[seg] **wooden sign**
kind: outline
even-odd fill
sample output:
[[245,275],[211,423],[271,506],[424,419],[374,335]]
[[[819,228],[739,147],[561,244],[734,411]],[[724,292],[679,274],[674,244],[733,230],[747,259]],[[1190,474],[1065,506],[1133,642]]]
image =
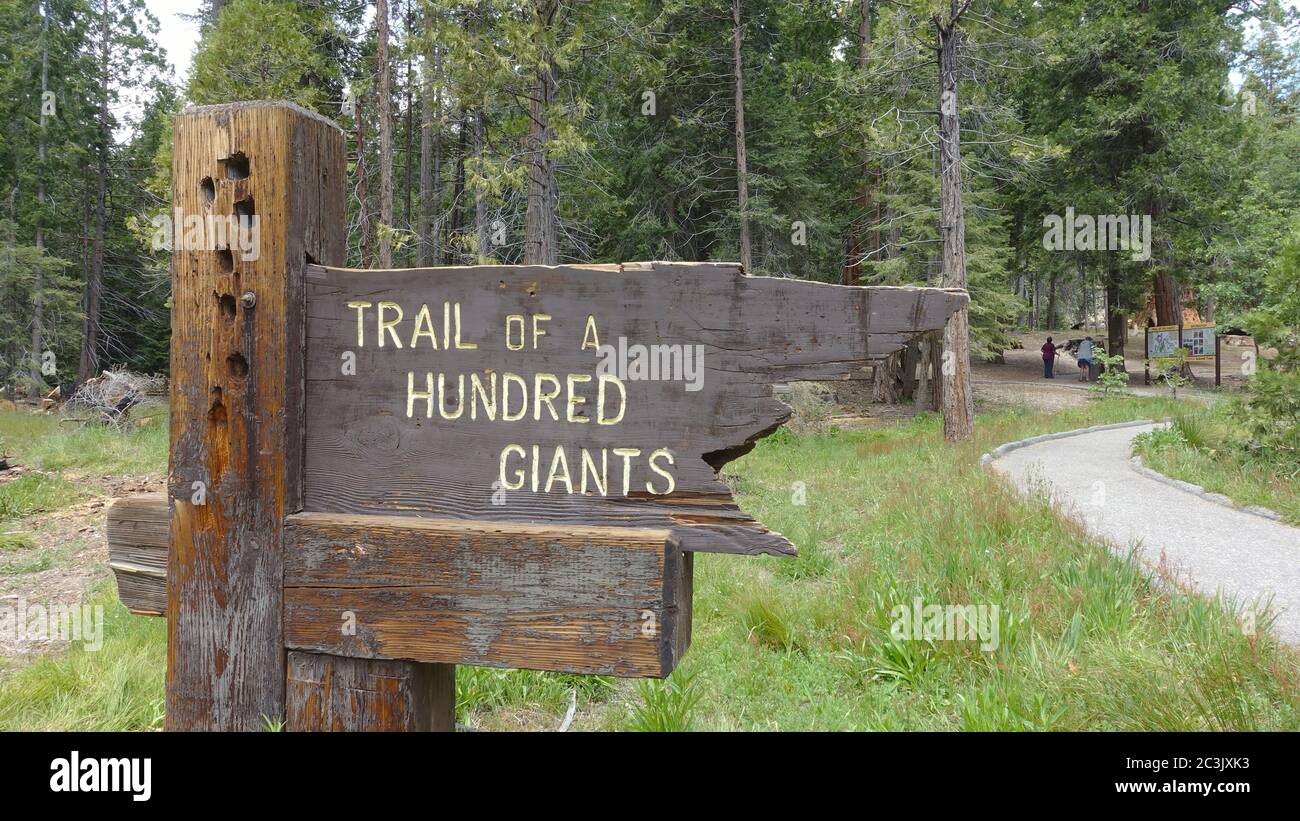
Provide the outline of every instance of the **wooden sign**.
[[[968,301],[964,291],[848,287],[748,276],[734,263],[630,263],[619,265],[489,266],[369,271],[327,267],[343,260],[344,158],[342,133],[326,120],[287,103],[245,103],[187,110],[176,119],[172,186],[178,214],[259,216],[260,248],[246,255],[227,248],[179,247],[173,252],[172,441],[167,498],[119,503],[110,512],[110,555],[123,599],[136,613],[164,612],[169,622],[167,726],[172,729],[254,729],[282,716],[289,729],[451,729],[455,663],[629,676],[666,676],[689,647],[693,551],[795,555],[795,547],[741,510],[716,472],[786,420],[791,410],[772,395],[778,381],[843,379],[945,322]],[[159,591],[159,544],[167,544],[165,607]]]
[[395,271],[307,268],[307,340],[304,499],[307,509],[570,525],[668,528],[686,551],[795,554],[795,547],[739,510],[716,470],[789,418],[790,408],[772,396],[771,384],[795,380],[848,378],[867,361],[900,349],[918,329],[938,329],[967,297],[942,290],[845,287],[792,280],[746,277],[736,264],[640,263],[617,266],[482,267]]

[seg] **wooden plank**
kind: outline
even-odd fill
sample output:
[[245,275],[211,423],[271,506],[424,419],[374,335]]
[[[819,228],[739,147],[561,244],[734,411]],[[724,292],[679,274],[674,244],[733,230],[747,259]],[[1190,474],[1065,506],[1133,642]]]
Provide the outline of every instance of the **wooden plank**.
[[666,676],[687,648],[681,625],[689,631],[690,598],[680,549],[667,531],[621,528],[569,527],[313,513],[290,516],[285,534],[290,545],[285,564],[285,633],[287,647],[361,658],[386,658],[624,676]]
[[453,665],[426,665],[392,661],[377,661],[304,652],[290,651],[287,660],[286,725],[290,730],[310,732],[334,731],[400,732],[407,731],[454,731],[455,669]]
[[168,621],[167,728],[177,730],[255,730],[284,715],[285,661],[281,618],[283,561],[281,535],[283,517],[301,507],[303,269],[307,260],[344,260],[344,141],[338,128],[320,116],[286,103],[240,103],[187,109],[174,120],[172,182],[175,208],[183,219],[244,215],[257,218],[256,243],[240,249],[228,236],[222,249],[209,234],[172,249],[171,443],[168,491],[172,501],[167,614]]
[[120,599],[130,612],[142,615],[164,615],[166,610],[166,574],[170,516],[166,494],[150,493],[116,499],[107,512],[106,532],[109,554],[109,565],[116,578]]
[[[380,271],[309,267],[307,319],[305,509],[479,520],[670,529],[686,551],[795,554],[794,546],[740,509],[716,470],[787,420],[791,409],[772,395],[778,381],[849,378],[869,359],[896,351],[913,335],[942,328],[948,316],[968,302],[965,292],[936,289],[863,288],[745,276],[735,263],[655,263],[608,266],[486,266]],[[641,344],[701,357],[700,380],[621,378],[608,392],[624,391],[623,414],[612,425],[599,418],[597,369],[602,357],[592,340],[617,349],[622,338],[624,351]],[[502,407],[507,377],[513,375],[516,401],[525,390],[532,403],[522,419],[508,421],[475,394],[475,377]],[[551,406],[536,403],[538,379],[553,377],[562,391]],[[413,398],[440,375],[445,379],[445,405]],[[604,481],[579,488],[584,449]],[[536,464],[541,484],[510,491],[517,467],[530,474]],[[547,481],[557,458],[562,458],[572,482]],[[570,407],[568,377],[574,375],[585,402]],[[655,465],[673,475],[672,493],[664,478]],[[637,451],[626,464],[616,449]],[[380,311],[392,326],[380,333]]]

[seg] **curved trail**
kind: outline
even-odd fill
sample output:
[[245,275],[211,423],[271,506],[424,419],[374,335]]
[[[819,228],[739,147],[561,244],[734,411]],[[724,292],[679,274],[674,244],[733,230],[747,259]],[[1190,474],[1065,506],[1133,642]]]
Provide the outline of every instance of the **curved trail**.
[[1060,508],[1083,523],[1089,531],[1122,550],[1137,545],[1136,554],[1151,567],[1164,567],[1179,582],[1211,596],[1220,591],[1240,605],[1257,608],[1270,601],[1277,616],[1274,626],[1278,636],[1287,643],[1300,645],[1300,529],[1221,505],[1137,473],[1130,464],[1131,440],[1157,426],[1148,424],[1123,428],[1097,431],[1039,443],[1013,450],[991,461],[992,468],[1007,476],[1024,494],[1043,488]]

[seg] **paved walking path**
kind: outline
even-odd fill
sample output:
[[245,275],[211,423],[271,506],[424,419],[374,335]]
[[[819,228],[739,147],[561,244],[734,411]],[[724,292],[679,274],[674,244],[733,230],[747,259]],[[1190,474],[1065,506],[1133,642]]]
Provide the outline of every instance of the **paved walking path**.
[[1123,551],[1136,544],[1138,556],[1152,567],[1164,565],[1182,582],[1212,596],[1219,590],[1244,605],[1271,603],[1278,616],[1274,628],[1284,642],[1300,645],[1300,529],[1221,505],[1137,473],[1130,464],[1132,438],[1155,427],[1153,424],[1091,432],[1029,445],[996,458],[990,466],[1007,476],[1024,492],[1045,488],[1062,510],[1083,522],[1089,531]]

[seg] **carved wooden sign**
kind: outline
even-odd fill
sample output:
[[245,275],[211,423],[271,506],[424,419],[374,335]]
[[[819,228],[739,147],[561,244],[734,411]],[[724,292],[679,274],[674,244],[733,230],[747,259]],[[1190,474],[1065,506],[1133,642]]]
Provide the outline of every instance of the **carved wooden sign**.
[[933,289],[859,288],[745,276],[734,263],[662,263],[601,266],[443,268],[426,270],[368,271],[314,267],[307,268],[305,502],[307,509],[567,525],[627,526],[669,529],[686,551],[795,554],[794,546],[741,512],[716,470],[788,419],[790,408],[772,396],[774,382],[847,378],[871,359],[899,349],[918,331],[939,329],[966,295]]
[[[173,253],[172,438],[168,499],[132,500],[109,511],[110,553],[123,601],[137,613],[165,613],[169,622],[167,726],[174,729],[248,729],[282,716],[289,729],[451,729],[455,663],[630,676],[666,676],[689,646],[693,551],[794,554],[794,546],[741,511],[716,471],[783,423],[791,411],[772,394],[778,381],[845,379],[919,334],[937,330],[968,301],[964,291],[849,287],[748,276],[732,263],[453,267],[409,270],[341,269],[344,181],[342,135],[332,123],[286,103],[245,103],[187,110],[176,119],[173,177],[176,212],[262,218],[257,253],[236,255],[223,248],[178,248]],[[169,546],[162,596],[161,545]]]

